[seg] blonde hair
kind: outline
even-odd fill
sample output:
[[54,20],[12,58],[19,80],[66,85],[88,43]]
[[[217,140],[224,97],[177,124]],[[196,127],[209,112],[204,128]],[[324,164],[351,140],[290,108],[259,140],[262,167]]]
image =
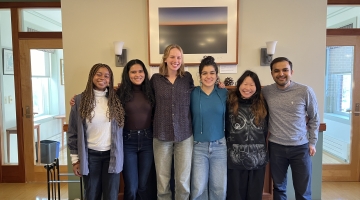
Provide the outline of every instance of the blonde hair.
[[165,62],[168,57],[169,57],[170,51],[171,50],[175,48],[179,50],[181,54],[182,60],[180,68],[177,71],[177,75],[184,76],[185,71],[184,66],[183,50],[182,49],[179,45],[175,44],[170,44],[172,45],[167,46],[164,51],[163,58],[162,56],[162,61],[159,67],[159,73],[164,76],[168,76],[168,72],[167,63]]
[[108,89],[106,96],[108,99],[108,107],[107,116],[109,119],[109,121],[114,118],[117,122],[120,128],[124,126],[124,118],[125,112],[118,97],[117,96],[115,91],[113,87],[113,73],[110,67],[106,64],[98,63],[93,66],[90,71],[86,88],[82,93],[80,104],[80,108],[79,109],[81,118],[87,119],[91,122],[91,121],[94,116],[93,111],[96,105],[95,100],[93,79],[97,71],[101,68],[105,68],[109,71],[110,79]]

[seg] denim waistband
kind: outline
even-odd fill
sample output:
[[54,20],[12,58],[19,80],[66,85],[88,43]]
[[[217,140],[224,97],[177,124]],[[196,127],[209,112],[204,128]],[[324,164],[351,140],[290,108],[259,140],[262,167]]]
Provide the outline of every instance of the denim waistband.
[[110,151],[112,150],[103,151],[99,151],[88,148],[88,153],[91,154],[95,154],[99,155],[104,154],[110,154]]
[[128,130],[124,129],[123,132],[123,133],[132,134],[147,133],[152,133],[152,128],[148,128],[146,129],[132,130]]
[[194,142],[201,143],[207,143],[205,142],[210,143],[218,143],[222,141],[226,142],[226,140],[225,136],[221,138],[216,140],[210,141],[203,141],[201,142],[194,140]]

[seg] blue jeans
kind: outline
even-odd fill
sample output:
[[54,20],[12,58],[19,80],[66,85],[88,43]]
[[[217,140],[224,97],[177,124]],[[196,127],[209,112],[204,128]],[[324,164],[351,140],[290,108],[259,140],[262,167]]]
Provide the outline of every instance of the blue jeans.
[[153,157],[153,136],[152,129],[146,129],[142,130],[124,130],[123,134],[124,148],[124,166],[123,171],[125,187],[124,190],[124,200],[140,200],[147,199],[146,190],[147,182],[154,158]]
[[85,193],[85,200],[97,200],[101,199],[106,200],[117,200],[118,196],[120,181],[120,173],[108,173],[109,164],[110,158],[110,151],[96,151],[88,148],[88,160],[89,174],[83,176]]
[[200,142],[194,141],[193,154],[192,160],[191,183],[191,200],[196,200],[194,199],[203,200],[223,200],[226,198],[227,178],[227,155],[226,142],[225,137],[220,139],[212,142]]
[[295,196],[297,200],[303,199],[306,200],[311,200],[311,183],[312,163],[311,158],[309,154],[309,143],[297,146],[288,146],[280,145],[275,143],[269,142],[270,162],[270,169],[273,181],[273,200],[286,200],[287,172],[289,164],[290,165],[292,173],[293,184],[295,192]]
[[174,168],[175,190],[175,200],[184,200],[189,198],[190,192],[190,182],[191,162],[193,146],[193,136],[190,137],[180,142],[166,141],[162,141],[154,138],[153,142],[155,165],[156,169],[157,185],[157,194],[158,200],[172,200],[172,194],[170,190],[171,166],[173,153],[174,155]]

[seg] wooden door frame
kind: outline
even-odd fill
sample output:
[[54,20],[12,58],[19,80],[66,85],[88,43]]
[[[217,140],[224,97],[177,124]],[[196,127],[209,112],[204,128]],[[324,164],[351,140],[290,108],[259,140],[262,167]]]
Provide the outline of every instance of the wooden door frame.
[[[30,53],[30,49],[62,49],[62,39],[40,39],[19,39],[20,54],[21,78],[22,81],[21,86],[21,95],[25,97],[32,97],[31,70]],[[46,181],[46,171],[43,166],[34,165],[34,141],[33,114],[30,118],[26,118],[26,116],[23,116],[23,132],[24,144],[25,164],[25,181],[27,182]],[[30,113],[34,112],[33,111],[33,105],[32,98],[23,98],[22,103],[23,113],[25,113],[25,108],[30,106]],[[62,173],[67,172],[67,166],[60,166],[60,172]]]
[[[351,158],[350,157],[351,164],[343,165],[327,164],[323,164],[323,172],[322,181],[360,181],[360,168],[359,170],[360,162],[360,134],[358,134],[360,131],[360,123],[354,123],[353,120],[358,120],[359,116],[353,116],[351,123]],[[355,44],[354,54],[358,56],[355,56],[353,72],[354,76],[357,74],[360,74],[360,56],[358,52],[360,52],[360,35],[348,36],[350,35],[327,35],[327,47],[331,42],[330,46],[338,44],[345,46],[352,46]],[[360,100],[360,92],[355,91],[360,91],[357,87],[360,83],[359,83],[352,88],[353,95],[352,98]],[[352,108],[355,108],[355,103],[360,103],[352,100]]]
[[[3,158],[2,157],[2,150],[1,146],[2,146],[4,140],[2,139],[4,139],[3,135],[4,137],[3,128],[3,108],[2,106],[3,92],[0,86],[0,114],[1,112],[0,121],[0,160],[1,162]],[[2,173],[2,169],[0,167],[0,183],[1,181]],[[0,79],[0,82],[4,81],[2,80],[4,79]]]
[[360,0],[328,0],[327,3],[327,5],[358,5],[360,4]]
[[[24,149],[24,145],[25,141],[23,132],[22,105],[21,82],[20,55],[19,39],[36,38],[55,38],[62,39],[62,32],[21,32],[20,25],[20,14],[19,9],[26,8],[61,8],[61,2],[30,2],[22,3],[18,2],[14,3],[10,2],[3,2],[0,4],[0,8],[5,9],[10,9],[12,34],[12,40],[14,71],[14,83],[15,95],[16,117],[16,125],[19,130],[17,134],[18,144],[18,165],[1,165],[0,174],[0,182],[19,183],[23,183],[26,181],[25,176],[25,166]],[[0,146],[4,146],[1,142]]]
[[[326,32],[327,37],[330,36],[360,36],[360,29],[327,29]],[[355,5],[360,5],[360,0],[328,0],[327,3],[327,5],[342,5],[346,6]],[[356,147],[352,147],[355,145],[352,145],[351,151],[353,152],[356,151],[357,153],[360,152],[360,145],[358,145],[357,149]],[[323,172],[329,168],[329,166],[323,166]],[[356,128],[358,135],[359,135],[360,128],[358,127]],[[358,166],[360,166],[360,158],[358,158]],[[358,181],[360,181],[360,173],[358,172],[359,174]],[[358,141],[360,140],[359,136],[356,136]],[[326,181],[326,177],[325,180],[323,177],[323,181]],[[360,170],[360,169],[354,169],[358,171]],[[360,155],[357,156],[360,157]]]

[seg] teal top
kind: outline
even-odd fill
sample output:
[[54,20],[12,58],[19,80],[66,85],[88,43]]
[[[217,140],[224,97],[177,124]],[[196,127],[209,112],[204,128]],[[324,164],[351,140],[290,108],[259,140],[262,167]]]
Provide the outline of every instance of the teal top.
[[224,133],[225,125],[225,114],[226,108],[227,90],[215,86],[213,91],[208,95],[202,91],[199,86],[192,91],[191,96],[191,106],[192,122],[194,138],[194,141],[203,142],[209,142],[217,140],[222,138],[226,135]]

